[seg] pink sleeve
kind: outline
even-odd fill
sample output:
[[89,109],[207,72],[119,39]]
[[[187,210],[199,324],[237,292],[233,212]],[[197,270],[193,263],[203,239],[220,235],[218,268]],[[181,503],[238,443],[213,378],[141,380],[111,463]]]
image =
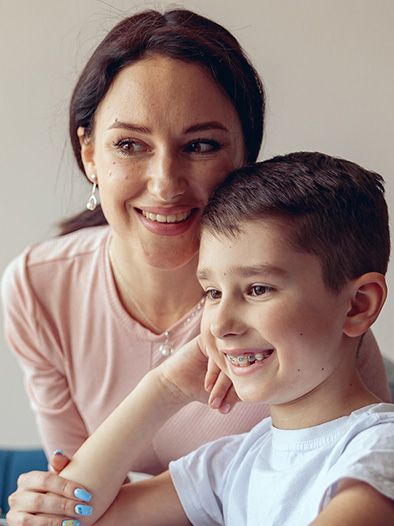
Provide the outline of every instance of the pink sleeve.
[[[12,262],[6,270],[2,282],[2,295],[5,336],[23,371],[26,390],[33,410],[46,454],[50,458],[55,449],[61,449],[70,457],[88,436],[86,428],[72,399],[66,376],[63,355],[55,324],[51,323],[50,316],[42,309],[29,280],[27,265],[28,252]],[[43,286],[50,287],[51,277],[47,275],[47,281]]]
[[368,388],[383,401],[388,402],[392,401],[386,375],[383,358],[373,334],[371,330],[368,330],[365,334],[360,347],[357,362],[358,370],[363,381]]

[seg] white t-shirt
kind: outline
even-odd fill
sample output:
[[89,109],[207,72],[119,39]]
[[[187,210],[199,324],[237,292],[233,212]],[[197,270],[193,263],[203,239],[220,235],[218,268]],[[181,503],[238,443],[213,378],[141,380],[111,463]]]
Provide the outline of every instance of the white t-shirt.
[[347,416],[310,428],[295,430],[285,430],[273,428],[270,418],[265,419],[248,433],[221,438],[170,464],[171,476],[185,512],[193,525],[204,526],[224,525],[229,526],[302,526],[310,524],[335,495],[338,481],[346,476],[367,482],[383,494],[394,499],[394,404],[381,403],[362,408]]

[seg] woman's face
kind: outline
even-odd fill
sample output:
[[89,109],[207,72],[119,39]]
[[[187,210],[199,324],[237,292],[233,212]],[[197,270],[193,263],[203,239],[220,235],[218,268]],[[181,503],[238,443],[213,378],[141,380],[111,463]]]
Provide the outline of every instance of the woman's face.
[[198,251],[198,232],[201,213],[211,193],[230,171],[243,165],[245,158],[245,148],[240,120],[234,108],[203,69],[197,65],[155,55],[129,66],[120,72],[96,111],[94,131],[87,144],[82,143],[83,129],[78,130],[82,146],[82,156],[88,177],[96,173],[104,213],[117,239],[130,256],[157,268],[172,269],[185,265]]

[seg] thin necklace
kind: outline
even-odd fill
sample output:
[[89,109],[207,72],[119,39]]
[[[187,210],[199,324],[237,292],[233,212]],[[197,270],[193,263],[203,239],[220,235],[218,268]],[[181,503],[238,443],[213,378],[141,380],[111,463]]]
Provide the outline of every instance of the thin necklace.
[[[173,345],[170,342],[170,330],[163,331],[154,324],[142,309],[134,296],[128,283],[120,271],[116,263],[112,248],[112,243],[109,246],[109,257],[113,269],[125,287],[130,298],[141,316],[154,331],[165,336],[165,341],[159,346],[159,352],[164,356],[170,356],[174,351]],[[183,324],[182,327],[186,326],[200,311],[204,303],[204,297],[197,304],[195,309],[190,314]]]

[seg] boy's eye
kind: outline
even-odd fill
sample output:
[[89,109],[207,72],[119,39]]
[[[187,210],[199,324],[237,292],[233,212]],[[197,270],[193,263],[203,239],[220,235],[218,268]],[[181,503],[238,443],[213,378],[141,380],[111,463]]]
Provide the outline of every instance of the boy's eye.
[[192,142],[185,147],[184,151],[190,153],[194,153],[203,154],[213,152],[219,150],[221,146],[218,142],[213,140],[202,139],[198,140]]
[[215,300],[220,299],[221,295],[220,291],[219,291],[215,289],[210,289],[206,291],[205,292],[205,297],[209,298],[207,299]]
[[254,285],[251,287],[250,288],[249,294],[252,296],[261,296],[271,291],[272,290],[271,287],[265,286],[267,285],[263,285],[257,284],[259,285]]

